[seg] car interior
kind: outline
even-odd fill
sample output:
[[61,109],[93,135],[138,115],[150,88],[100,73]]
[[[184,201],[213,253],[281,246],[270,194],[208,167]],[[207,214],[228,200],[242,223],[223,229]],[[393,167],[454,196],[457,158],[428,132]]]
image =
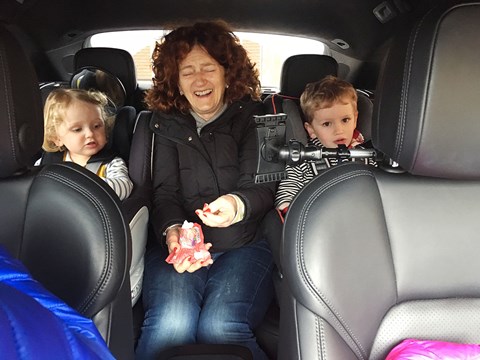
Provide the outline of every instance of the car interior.
[[[353,83],[358,95],[358,126],[379,163],[377,168],[358,163],[341,164],[321,173],[296,196],[278,233],[270,240],[275,263],[275,299],[254,336],[270,359],[385,359],[394,346],[406,339],[436,340],[480,345],[480,266],[477,258],[480,204],[480,159],[475,152],[480,125],[475,104],[480,94],[478,57],[480,25],[480,5],[473,0],[352,0],[341,2],[330,0],[259,2],[183,1],[171,2],[84,0],[81,7],[72,0],[4,0],[0,5],[0,137],[0,222],[3,230],[0,241],[44,286],[95,324],[116,359],[133,359],[143,320],[142,293],[143,257],[149,238],[154,134],[150,128],[151,113],[142,100],[150,83],[137,79],[138,65],[130,52],[116,47],[90,47],[90,36],[106,31],[149,29],[173,29],[176,25],[223,18],[239,31],[292,35],[319,40],[326,45],[325,54],[302,53],[290,56],[278,67],[280,82],[275,92],[265,86],[262,100],[266,114],[286,114],[285,143],[292,139],[307,143],[299,97],[306,85],[332,74]],[[109,145],[126,161],[134,189],[130,197],[121,202],[112,189],[89,170],[69,162],[36,166],[43,140],[43,104],[50,91],[59,88],[94,88],[108,93],[117,118]],[[228,344],[193,344],[178,347],[163,355],[165,359],[253,359],[244,347]]]

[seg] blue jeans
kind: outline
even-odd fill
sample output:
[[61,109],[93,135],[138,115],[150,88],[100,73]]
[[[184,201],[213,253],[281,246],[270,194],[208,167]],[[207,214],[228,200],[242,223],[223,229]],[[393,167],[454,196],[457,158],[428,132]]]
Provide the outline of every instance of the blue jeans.
[[250,348],[255,360],[268,358],[258,345],[252,330],[260,324],[273,298],[273,285],[272,278],[273,262],[271,252],[266,241],[262,240],[227,252],[213,254],[214,262],[208,268],[204,267],[193,273],[178,274],[171,265],[166,263],[167,251],[159,246],[154,246],[147,252],[143,288],[143,300],[145,315],[141,334],[136,351],[137,359],[156,359],[160,352],[172,346],[198,343],[207,344],[239,344]]

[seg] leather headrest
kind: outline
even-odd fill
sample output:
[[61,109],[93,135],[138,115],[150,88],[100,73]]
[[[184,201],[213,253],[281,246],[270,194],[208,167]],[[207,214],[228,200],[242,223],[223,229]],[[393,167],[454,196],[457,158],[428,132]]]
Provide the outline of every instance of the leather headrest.
[[311,83],[322,79],[328,75],[332,75],[337,76],[338,64],[335,59],[330,56],[313,54],[303,54],[292,56],[286,59],[282,67],[280,85],[280,94],[299,98],[308,83]]
[[480,157],[478,153],[480,128],[479,102],[480,96],[480,44],[479,40],[480,28],[480,3],[471,1],[443,1],[427,13],[410,29],[399,35],[389,52],[376,92],[373,123],[373,138],[374,146],[398,163],[411,174],[454,179],[480,179]]
[[0,157],[0,178],[5,178],[33,164],[35,155],[41,150],[43,139],[43,117],[41,99],[38,80],[34,69],[17,41],[10,32],[0,26],[0,110]]
[[84,67],[73,74],[70,84],[71,88],[76,89],[86,89],[84,90],[94,89],[102,92],[109,97],[109,98],[117,108],[124,106],[126,99],[126,94],[125,87],[117,77],[103,70],[96,68],[88,68]]
[[122,83],[124,87],[128,98],[132,98],[133,95],[137,87],[137,81],[134,60],[130,53],[122,49],[112,48],[82,48],[75,54],[74,63],[74,70],[76,71],[85,67],[95,67],[104,70],[118,78]]
[[371,140],[372,134],[371,136],[372,130],[372,123],[373,103],[369,96],[363,92],[357,89],[357,105],[358,115],[357,124],[357,128],[362,134],[365,140],[366,141]]

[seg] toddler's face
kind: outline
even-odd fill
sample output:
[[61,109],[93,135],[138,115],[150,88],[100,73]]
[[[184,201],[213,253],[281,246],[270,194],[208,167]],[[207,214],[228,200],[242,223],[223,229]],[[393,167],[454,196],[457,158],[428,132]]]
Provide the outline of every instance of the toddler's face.
[[85,165],[89,158],[103,149],[107,142],[104,121],[101,116],[101,111],[99,106],[81,101],[75,99],[66,110],[64,121],[57,127],[57,138],[55,142],[57,146],[65,146],[68,150],[73,161],[81,165]]
[[328,148],[336,148],[340,144],[344,144],[348,147],[352,141],[354,131],[356,127],[358,112],[354,111],[353,105],[349,102],[337,102],[332,107],[319,109],[314,112],[314,118],[311,124],[309,123],[305,123],[305,127],[311,138],[318,138],[322,145]]

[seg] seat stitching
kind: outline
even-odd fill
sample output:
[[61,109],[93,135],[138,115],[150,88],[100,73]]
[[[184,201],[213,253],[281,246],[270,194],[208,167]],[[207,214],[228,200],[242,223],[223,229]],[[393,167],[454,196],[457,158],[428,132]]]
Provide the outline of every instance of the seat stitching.
[[430,9],[419,22],[416,26],[414,32],[410,38],[408,47],[406,48],[410,51],[407,52],[408,61],[405,61],[404,74],[407,74],[403,78],[402,84],[401,99],[401,108],[399,116],[400,116],[399,122],[397,130],[398,130],[395,145],[397,158],[399,157],[401,152],[402,152],[405,134],[406,121],[406,117],[407,99],[406,94],[408,91],[409,85],[411,81],[411,76],[413,60],[414,54],[419,32],[427,16],[434,10]]
[[11,84],[10,79],[7,63],[4,55],[6,52],[2,42],[0,52],[0,61],[4,83],[5,94],[6,108],[9,124],[10,146],[13,158],[17,161],[17,157],[13,132],[16,128],[11,125],[15,123],[15,121],[11,119],[15,117],[15,115],[12,116],[11,110],[15,111],[15,108],[11,106],[12,101],[11,98],[12,91],[8,88],[7,84]]
[[316,320],[317,324],[319,321],[319,325],[320,335],[318,336],[318,330],[317,333],[317,338],[319,337],[320,338],[318,342],[317,340],[317,344],[319,344],[320,350],[319,348],[320,359],[323,359],[325,353],[325,359],[326,357],[326,351],[325,334],[323,321],[317,317]]
[[340,325],[340,329],[345,336],[351,338],[353,340],[354,350],[361,359],[366,358],[366,352],[356,335],[353,332],[340,314],[333,305],[321,291],[316,287],[308,274],[304,260],[304,250],[303,246],[304,242],[305,224],[305,219],[308,215],[310,208],[315,200],[323,193],[330,188],[343,182],[357,177],[364,176],[374,177],[371,171],[365,170],[359,170],[350,172],[352,173],[342,175],[337,178],[331,180],[324,184],[311,195],[309,197],[302,208],[300,219],[301,226],[297,227],[296,238],[301,240],[297,243],[299,250],[296,257],[298,266],[301,270],[301,274],[307,286],[311,291],[312,295],[318,299],[325,305],[326,309],[335,315],[332,318],[337,325]]
[[97,210],[102,221],[104,234],[104,238],[107,239],[105,247],[106,249],[106,254],[101,276],[92,290],[81,304],[80,308],[84,311],[88,310],[94,303],[94,301],[99,295],[99,291],[103,291],[105,289],[107,282],[112,276],[112,269],[114,260],[112,246],[113,248],[112,230],[110,221],[106,211],[102,204],[95,198],[91,192],[84,188],[79,186],[60,174],[48,170],[43,172],[39,175],[59,182],[83,194],[94,206]]

